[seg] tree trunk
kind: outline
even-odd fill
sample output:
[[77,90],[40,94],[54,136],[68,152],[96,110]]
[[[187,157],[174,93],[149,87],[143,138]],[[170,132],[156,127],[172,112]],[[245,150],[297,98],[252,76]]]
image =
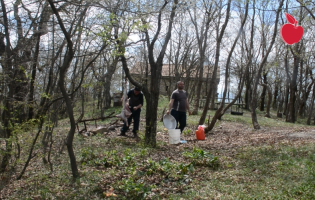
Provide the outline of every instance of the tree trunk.
[[267,84],[262,85],[265,87],[266,87],[266,88],[268,92],[268,99],[266,111],[265,117],[271,118],[270,114],[270,110],[272,99],[272,92],[270,88]]
[[[211,12],[211,8],[210,7],[210,12],[206,7],[206,12],[204,16],[203,23],[201,26],[201,30],[198,30],[197,22],[196,18],[196,14],[195,12],[194,19],[189,11],[189,13],[194,25],[197,38],[199,54],[200,56],[198,68],[199,68],[199,76],[197,82],[197,87],[195,100],[193,108],[192,115],[197,115],[198,113],[200,99],[201,93],[202,84],[204,84],[203,78],[204,76],[204,70],[205,54],[207,46],[208,35],[208,31],[210,27],[210,23],[212,19],[212,17],[210,13],[214,14],[216,12]],[[208,93],[209,96],[212,93]]]
[[221,30],[219,33],[219,29],[218,27],[217,33],[218,39],[217,37],[216,44],[215,63],[214,65],[213,72],[211,79],[209,88],[207,94],[208,94],[206,100],[204,108],[201,116],[199,120],[199,125],[200,125],[204,124],[208,110],[210,101],[211,94],[212,94],[214,89],[214,85],[216,84],[217,71],[219,62],[221,48],[221,42],[226,28],[228,23],[229,19],[230,12],[231,0],[229,0],[227,6],[226,14],[224,23],[221,28]]
[[[151,112],[150,114],[146,113],[146,120],[145,139],[145,144],[152,147],[156,147],[156,139],[157,117],[157,112]],[[146,105],[146,109],[149,111],[157,110],[158,103],[158,99],[159,99],[157,94],[154,94],[149,96],[147,95],[146,97],[147,101]]]
[[312,84],[309,84],[306,90],[303,94],[301,100],[302,101],[299,106],[299,110],[298,112],[300,117],[303,117],[304,115],[306,103],[308,99],[310,93],[314,82],[310,83]]
[[6,149],[4,154],[2,160],[0,167],[0,172],[4,172],[8,164],[11,157],[12,143],[9,139],[10,138],[12,134],[10,133],[12,132],[11,128],[9,128],[11,123],[13,110],[12,100],[14,95],[14,89],[15,87],[13,74],[11,70],[12,70],[12,60],[10,59],[12,55],[9,31],[9,27],[6,8],[4,1],[5,0],[1,0],[1,4],[3,16],[3,18],[5,33],[6,44],[5,49],[5,60],[2,64],[3,71],[4,77],[9,80],[7,80],[8,84],[8,96],[4,98],[3,104],[4,106],[3,112],[1,116],[2,117],[2,121],[4,136],[6,145]]
[[[75,155],[73,149],[73,141],[75,130],[75,121],[73,113],[73,108],[71,103],[71,99],[69,97],[64,85],[65,83],[64,78],[65,80],[65,75],[68,68],[69,67],[74,54],[70,51],[65,57],[64,63],[60,71],[59,79],[59,83],[58,83],[60,90],[62,93],[66,103],[68,116],[69,116],[70,124],[70,129],[68,133],[67,138],[65,142],[67,147],[70,160],[73,178],[78,178],[79,176]],[[69,49],[73,48],[70,46],[72,44],[68,44],[68,50]]]
[[[251,29],[250,44],[249,49],[247,52],[247,66],[245,70],[245,74],[244,79],[246,85],[245,96],[245,104],[244,109],[248,110],[250,109],[250,105],[252,93],[252,88],[251,88],[253,76],[251,74],[251,69],[253,57],[253,49],[255,25],[255,20],[256,19],[252,18],[251,25]],[[253,1],[253,15],[255,15],[255,1]],[[248,49],[247,46],[246,48]]]
[[[142,85],[136,81],[131,76],[128,68],[126,59],[124,55],[125,49],[123,41],[117,40],[119,46],[119,50],[120,56],[123,66],[123,68],[130,82],[137,87],[141,87],[143,92],[146,99],[146,108],[147,106],[146,115],[145,144],[152,147],[156,147],[156,136],[157,118],[157,114],[158,102],[160,90],[160,85],[162,73],[162,69],[163,61],[165,54],[167,46],[171,37],[171,33],[175,16],[175,12],[178,4],[178,0],[174,0],[174,1],[168,23],[168,27],[161,50],[156,60],[154,58],[155,53],[154,50],[154,46],[160,34],[162,25],[161,20],[162,11],[164,10],[166,6],[169,2],[167,0],[162,7],[159,12],[158,19],[158,26],[153,38],[150,43],[150,38],[152,38],[149,34],[148,30],[145,28],[146,41],[148,49],[148,57],[151,70],[151,77],[150,88],[148,88],[146,84]],[[147,24],[147,23],[144,19],[142,23]],[[115,36],[118,37],[118,35]]]
[[260,129],[260,126],[257,119],[256,109],[257,105],[257,88],[262,70],[266,62],[273,45],[275,41],[275,38],[277,34],[277,28],[279,19],[279,15],[283,5],[284,0],[281,0],[278,9],[277,8],[276,19],[273,34],[272,39],[269,45],[268,49],[259,66],[254,81],[252,97],[251,106],[252,111],[251,109],[252,122],[254,129]]
[[277,99],[279,91],[279,84],[281,87],[281,82],[279,78],[278,77],[278,66],[276,69],[276,76],[274,84],[275,84],[274,91],[272,106],[272,107],[275,111],[277,108]]
[[[314,80],[312,76],[312,72],[309,68],[309,65],[307,65],[305,71],[305,80],[309,80],[307,79],[311,78],[312,82],[308,84],[308,82],[305,83],[305,88],[302,93],[301,102],[299,106],[299,110],[298,113],[300,117],[304,117],[306,113],[306,109],[305,108],[307,104],[307,101],[309,97],[309,95],[312,89],[313,83],[314,85]],[[302,77],[301,75],[300,82],[302,82]],[[310,78],[308,75],[310,72]],[[300,88],[302,89],[302,85]],[[302,72],[299,73],[302,74]],[[301,62],[303,62],[302,60]],[[301,83],[300,84],[301,86]]]
[[[221,104],[220,105],[220,106],[213,117],[209,127],[206,130],[206,132],[213,129],[214,126],[217,120],[217,119],[221,119],[221,118],[224,114],[225,111],[223,111],[224,109],[226,95],[227,93],[229,76],[230,72],[229,73],[230,69],[231,58],[238,40],[241,34],[247,18],[248,14],[248,5],[249,3],[247,1],[246,5],[246,9],[244,19],[242,19],[241,27],[240,28],[237,36],[235,39],[228,56],[227,59],[225,67],[225,83],[223,95]],[[230,102],[228,106],[232,106],[236,101],[240,95],[241,94],[241,90],[243,86],[243,79],[241,76],[240,84],[238,88],[239,90],[238,94],[235,98],[234,101]]]
[[264,70],[263,75],[263,84],[264,82],[263,86],[263,90],[261,95],[260,110],[260,111],[264,111],[265,105],[265,98],[267,91],[267,85],[266,87],[267,81],[267,73],[264,69],[263,72]]
[[201,64],[199,64],[199,75],[197,81],[196,95],[194,99],[194,103],[193,108],[192,115],[196,115],[198,114],[198,110],[199,106],[200,97],[203,75],[203,63]]
[[[212,119],[210,124],[207,128],[206,126],[205,132],[211,131],[215,125],[215,124],[218,119],[221,120],[222,117],[229,108],[234,105],[234,104],[241,95],[244,84],[244,78],[246,75],[243,77],[241,74],[240,81],[238,88],[238,93],[232,101],[224,108],[223,103],[223,101],[222,102],[219,107]],[[226,91],[225,92],[223,95],[223,99],[224,100],[226,95]],[[248,68],[249,64],[251,61],[248,62],[247,66]],[[226,87],[225,86],[225,91],[226,89]]]
[[[0,167],[0,173],[4,172],[6,168],[9,163],[10,157],[11,159],[12,141],[8,139],[10,138],[12,134],[11,135],[12,130],[9,127],[10,122],[11,124],[11,109],[10,101],[8,100],[10,97],[13,98],[13,94],[12,89],[9,88],[9,93],[8,98],[5,98],[4,103],[6,109],[3,110],[2,117],[3,126],[4,130],[3,129],[5,139],[6,149],[4,153]],[[9,58],[8,60],[10,60]]]
[[294,53],[292,49],[292,53],[294,57],[294,61],[293,72],[291,77],[290,86],[290,96],[289,100],[288,109],[289,112],[287,118],[287,122],[295,123],[296,120],[295,109],[297,87],[297,82],[298,70],[300,62],[300,55],[296,55],[300,53],[299,48],[299,43],[297,43],[294,48]]
[[245,100],[244,98],[245,104],[244,109],[248,110],[250,109],[251,95],[252,97],[251,91],[252,79],[250,77],[249,72],[249,68],[248,71],[246,74],[247,74],[246,79],[246,85],[245,96]]
[[33,103],[34,97],[35,80],[36,76],[37,66],[39,52],[40,42],[40,35],[38,34],[37,40],[35,48],[35,51],[33,61],[32,72],[31,76],[30,89],[29,97],[28,101],[30,105],[29,106],[28,119],[32,119],[34,114],[34,101]]
[[[315,98],[315,83],[313,86],[313,90],[312,99],[310,105],[308,116],[307,123],[307,125],[310,125],[312,114],[313,116],[313,110]],[[313,119],[315,120],[315,118]],[[315,121],[314,122],[315,125]]]
[[283,114],[283,104],[284,100],[283,95],[280,95],[278,99],[277,115],[277,117],[282,118]]
[[29,154],[28,158],[20,174],[17,178],[17,180],[20,180],[22,177],[29,163],[33,156],[32,154],[36,143],[42,128],[43,122],[43,121],[42,119],[39,125],[39,129],[32,143],[32,144]]
[[113,74],[114,74],[117,67],[117,65],[119,57],[117,56],[112,63],[108,66],[107,71],[105,75],[105,79],[103,83],[103,89],[104,107],[105,109],[110,107],[111,103],[110,88]]
[[[79,174],[77,166],[76,159],[73,149],[73,141],[75,130],[75,122],[73,112],[73,106],[70,99],[65,87],[65,76],[74,56],[73,46],[73,42],[71,40],[71,36],[67,30],[65,28],[62,20],[52,0],[48,0],[49,4],[50,4],[51,8],[57,19],[60,27],[66,39],[67,43],[67,49],[66,53],[64,57],[64,61],[61,67],[60,68],[59,80],[58,85],[66,103],[67,108],[67,112],[69,116],[70,124],[70,129],[69,131],[65,142],[68,150],[72,172],[73,178],[75,179],[79,177]],[[86,14],[88,7],[86,7],[82,12],[79,19],[78,24],[81,24],[84,15]]]
[[[214,84],[214,89],[211,95],[210,105],[210,109],[213,110],[215,110],[215,102],[218,96],[217,94],[219,93],[217,93],[218,87],[217,81],[215,85]],[[217,79],[217,77],[214,78]]]
[[289,100],[290,86],[289,88],[290,82],[288,76],[287,78],[285,88],[285,94],[284,105],[283,114],[287,116],[288,116],[288,104]]

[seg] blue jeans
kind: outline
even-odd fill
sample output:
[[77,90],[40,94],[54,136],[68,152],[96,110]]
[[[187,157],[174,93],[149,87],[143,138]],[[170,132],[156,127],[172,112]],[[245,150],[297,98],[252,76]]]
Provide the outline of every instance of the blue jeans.
[[[177,123],[177,128],[176,126],[177,130],[179,128],[181,131],[181,133],[186,126],[186,112],[177,111],[173,109],[171,111],[171,114],[175,119]],[[179,123],[179,127],[178,125]]]
[[129,126],[128,127],[124,121],[124,125],[122,129],[121,128],[121,133],[126,133],[124,132],[128,131],[129,127],[130,127],[132,118],[133,118],[133,128],[132,132],[135,134],[137,133],[139,129],[140,117],[141,109],[133,110],[134,109],[129,107],[131,112],[132,112],[132,115],[128,118],[128,122]]

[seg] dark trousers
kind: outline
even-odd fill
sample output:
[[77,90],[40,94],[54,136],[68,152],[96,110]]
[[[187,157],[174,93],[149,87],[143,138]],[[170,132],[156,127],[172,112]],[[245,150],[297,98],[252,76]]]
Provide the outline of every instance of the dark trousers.
[[132,131],[135,135],[139,129],[140,117],[141,109],[133,110],[132,106],[131,109],[129,106],[131,113],[132,111],[132,115],[128,118],[128,121],[129,127],[127,126],[125,122],[124,121],[124,125],[122,129],[121,130],[122,133],[126,133],[124,132],[128,131],[128,130],[130,126],[132,118],[133,120],[133,129]]
[[171,110],[171,114],[175,119],[177,123],[177,128],[176,126],[177,130],[179,128],[181,131],[182,132],[186,125],[186,112],[183,112],[177,111],[173,109]]

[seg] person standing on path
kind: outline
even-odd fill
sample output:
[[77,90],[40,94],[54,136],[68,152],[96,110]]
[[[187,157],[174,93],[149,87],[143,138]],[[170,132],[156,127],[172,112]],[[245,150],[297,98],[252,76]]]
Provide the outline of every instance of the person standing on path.
[[[186,119],[187,119],[186,115],[186,111],[188,111],[189,115],[191,114],[188,101],[188,97],[187,93],[184,89],[184,84],[182,81],[178,81],[177,84],[177,88],[176,90],[172,92],[171,99],[169,103],[169,109],[167,110],[167,114],[171,114],[176,120],[177,124],[177,127],[175,128],[179,128],[181,132],[182,133],[186,125]],[[178,125],[179,123],[179,127]]]
[[133,118],[133,130],[132,130],[134,138],[138,138],[139,127],[140,119],[141,108],[143,105],[143,93],[142,93],[140,88],[136,87],[135,88],[129,91],[127,95],[129,100],[129,101],[128,105],[130,110],[132,113],[130,117],[128,119],[128,123],[127,125],[124,121],[124,125],[119,135],[120,136],[126,136],[126,131],[128,131],[129,127],[130,123],[131,125],[131,121]]

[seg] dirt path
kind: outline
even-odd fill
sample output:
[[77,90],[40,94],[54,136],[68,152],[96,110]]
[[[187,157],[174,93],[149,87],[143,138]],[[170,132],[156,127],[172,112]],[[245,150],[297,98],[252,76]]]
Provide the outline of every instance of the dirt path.
[[[208,149],[225,149],[236,148],[246,146],[256,146],[266,144],[284,143],[297,142],[310,142],[315,143],[315,131],[313,128],[309,128],[301,127],[302,128],[282,127],[262,128],[259,130],[255,130],[245,125],[237,123],[223,122],[211,132],[211,133],[206,135],[206,139],[203,141],[196,141],[194,133],[184,137],[185,140],[187,140],[187,144],[183,144],[183,146],[197,146]],[[159,133],[157,135],[157,140],[162,140],[168,143],[168,136],[167,132]]]

